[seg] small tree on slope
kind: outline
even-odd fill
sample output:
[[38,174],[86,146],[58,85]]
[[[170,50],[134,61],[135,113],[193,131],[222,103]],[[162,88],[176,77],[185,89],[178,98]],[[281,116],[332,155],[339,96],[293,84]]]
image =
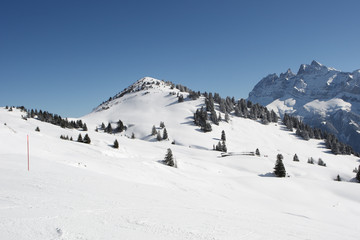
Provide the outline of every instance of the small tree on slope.
[[173,156],[172,152],[170,148],[169,149],[168,147],[167,152],[165,156],[164,163],[165,164],[172,167],[176,167],[176,166]]
[[119,144],[116,138],[113,145],[113,148],[119,148]]
[[274,169],[274,174],[278,177],[284,177],[286,176],[286,172],[283,162],[282,163],[283,158],[282,154],[278,154],[277,157],[276,163]]
[[91,140],[89,136],[88,135],[87,133],[84,137],[83,142],[87,144],[90,144],[91,142]]

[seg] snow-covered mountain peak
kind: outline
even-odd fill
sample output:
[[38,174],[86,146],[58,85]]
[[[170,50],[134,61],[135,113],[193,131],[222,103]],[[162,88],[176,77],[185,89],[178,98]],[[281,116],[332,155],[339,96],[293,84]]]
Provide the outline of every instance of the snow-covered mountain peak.
[[[354,126],[360,126],[360,69],[351,73],[347,72],[342,72],[333,68],[329,68],[314,60],[309,64],[301,64],[298,72],[295,76],[289,70],[285,73],[280,74],[279,78],[275,75],[269,75],[260,81],[249,94],[248,100],[267,106],[282,115],[284,113],[294,114],[300,116],[306,121],[319,127],[325,125],[322,123],[326,122],[326,130],[336,134],[340,134],[343,136],[338,136],[341,140],[348,143],[352,142],[355,149],[360,151],[360,146],[354,146],[354,143],[360,141],[360,127],[355,129]],[[349,124],[352,122],[359,122],[359,125]],[[287,102],[295,103],[289,106]]]
[[299,69],[297,75],[304,74],[311,74],[316,73],[323,74],[329,71],[334,70],[336,69],[330,68],[329,68],[314,60],[313,60],[310,65],[306,64],[301,64]]
[[290,78],[296,75],[291,71],[290,67],[285,73],[281,73],[280,76],[280,78]]

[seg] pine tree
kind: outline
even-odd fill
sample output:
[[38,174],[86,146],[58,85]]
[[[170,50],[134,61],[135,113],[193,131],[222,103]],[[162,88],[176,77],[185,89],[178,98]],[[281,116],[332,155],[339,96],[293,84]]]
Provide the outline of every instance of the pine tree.
[[165,126],[164,122],[161,121],[160,124],[160,128],[164,128]]
[[135,139],[136,138],[134,132],[132,132],[131,139]]
[[162,138],[163,140],[167,140],[168,138],[168,134],[166,128],[164,128],[163,133],[163,137]]
[[105,124],[103,122],[101,125],[101,130],[105,130]]
[[88,134],[87,133],[84,137],[83,142],[87,144],[90,144],[91,142],[90,138]]
[[122,121],[120,119],[117,123],[116,133],[117,132],[122,132],[124,129],[124,125]]
[[319,166],[323,166],[326,167],[326,163],[320,158],[318,160],[318,164]]
[[164,161],[163,160],[164,164],[165,164],[172,167],[176,167],[172,152],[170,148],[168,148],[167,151],[167,153],[166,153]]
[[224,141],[226,141],[226,137],[225,132],[223,129],[221,135],[221,140]]
[[359,169],[356,175],[356,178],[359,183],[360,181],[360,165],[359,168],[357,169]]
[[88,129],[86,123],[84,123],[83,126],[83,131],[88,131]]
[[293,161],[299,162],[299,159],[296,153],[293,158]]
[[260,156],[260,152],[258,148],[257,148],[255,152],[256,155],[259,156]]
[[157,133],[155,125],[153,125],[151,133],[152,136],[156,135]]
[[38,126],[37,126],[35,130],[35,131],[40,132],[40,130]]
[[342,180],[339,174],[338,174],[336,179],[334,180],[337,181],[342,181]]
[[119,144],[116,138],[113,145],[113,148],[119,148]]
[[79,134],[77,141],[78,142],[83,142],[83,140],[81,134]]
[[276,163],[274,169],[274,174],[278,177],[284,177],[286,176],[286,172],[282,159],[283,161],[283,157],[282,154],[278,154],[277,157]]
[[111,123],[108,123],[108,125],[105,130],[105,132],[110,133],[112,133],[113,129],[112,128]]

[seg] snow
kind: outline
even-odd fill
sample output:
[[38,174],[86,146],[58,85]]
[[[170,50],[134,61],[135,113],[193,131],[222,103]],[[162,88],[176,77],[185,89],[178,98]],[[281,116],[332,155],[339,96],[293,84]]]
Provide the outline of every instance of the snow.
[[[357,183],[351,182],[356,174],[351,171],[360,164],[354,156],[337,156],[329,154],[322,141],[315,140],[303,141],[279,124],[263,125],[253,120],[231,117],[230,123],[222,122],[209,133],[202,133],[192,122],[192,113],[203,104],[203,99],[178,103],[176,95],[169,94],[177,91],[162,83],[153,88],[133,92],[107,103],[108,109],[95,111],[81,119],[88,125],[88,133],[92,141],[90,145],[63,140],[58,137],[63,134],[76,138],[81,131],[62,128],[33,119],[23,120],[19,109],[9,113],[5,108],[0,108],[0,239],[200,239],[358,239],[360,204],[360,189]],[[248,156],[238,156],[221,157],[219,152],[208,150],[219,141],[222,129],[226,132],[228,150],[232,152],[253,151],[258,147],[262,157]],[[111,121],[115,124],[120,119],[129,127],[126,132],[115,134],[95,132],[94,128],[103,122]],[[277,153],[284,154],[284,162],[289,178],[279,178],[271,177]],[[153,124],[159,129],[159,121],[165,121],[170,140],[158,142],[150,134]],[[171,148],[178,163],[177,169],[158,163],[164,158],[167,148]],[[328,167],[307,164],[307,157],[322,158]],[[30,137],[30,172],[27,171],[26,135]],[[114,149],[110,146],[116,138],[119,142],[119,149]],[[296,152],[301,162],[293,162],[292,158]],[[343,182],[332,181],[338,174],[342,177]],[[128,138],[134,132],[136,139]],[[38,125],[41,132],[34,131]],[[176,145],[170,144],[175,139]]]
[[351,104],[341,99],[336,98],[325,101],[314,100],[304,105],[304,109],[309,112],[320,115],[324,117],[325,117],[326,114],[338,111],[339,110],[343,110],[348,112],[351,111]]

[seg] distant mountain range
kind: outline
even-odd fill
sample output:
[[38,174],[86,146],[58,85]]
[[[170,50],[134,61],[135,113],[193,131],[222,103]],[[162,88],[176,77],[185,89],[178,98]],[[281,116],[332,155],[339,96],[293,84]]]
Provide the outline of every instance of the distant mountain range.
[[360,151],[360,70],[349,72],[344,72],[331,68],[325,66],[316,61],[312,61],[310,65],[306,64],[302,64],[296,74],[289,69],[284,73],[278,74],[271,74],[262,79],[249,94],[248,100],[266,106],[281,115],[282,117],[285,113],[301,117],[304,122],[314,127],[318,127],[334,134],[342,141],[352,146],[355,150]]

